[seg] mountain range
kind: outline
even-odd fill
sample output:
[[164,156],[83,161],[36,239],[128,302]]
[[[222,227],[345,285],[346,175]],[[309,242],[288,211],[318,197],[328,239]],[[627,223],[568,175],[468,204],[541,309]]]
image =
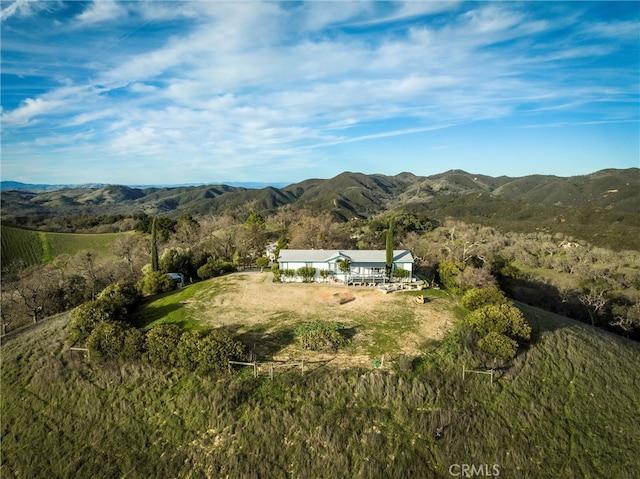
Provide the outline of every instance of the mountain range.
[[[329,179],[311,179],[281,187],[268,186],[260,188],[224,184],[168,187],[136,187],[117,185],[87,185],[35,191],[12,188],[3,181],[1,198],[3,220],[33,215],[158,214],[176,216],[183,212],[190,212],[193,216],[245,209],[248,204],[253,211],[272,211],[285,205],[329,212],[338,220],[365,219],[387,211],[422,212],[434,217],[451,216],[500,226],[506,221],[537,229],[548,229],[549,222],[566,227],[576,224],[618,228],[616,235],[623,237],[628,233],[640,231],[640,168],[608,169],[582,176],[560,177],[549,175],[534,175],[516,178],[504,176],[494,177],[454,170],[431,176],[419,176],[406,172],[392,176],[346,172]],[[565,230],[561,227],[550,230]]]
[[[25,183],[7,180],[0,182],[0,191],[17,190],[37,193],[38,192],[52,191],[64,189],[78,189],[101,188],[110,185],[106,183],[65,184],[41,184]],[[226,182],[225,184],[232,186],[238,186],[248,188],[263,188],[269,186],[280,187],[287,186],[287,182],[273,183],[243,182]],[[140,189],[158,187],[168,187],[166,188],[185,186],[201,186],[207,183],[186,183],[184,184],[152,185],[130,185],[130,187]]]

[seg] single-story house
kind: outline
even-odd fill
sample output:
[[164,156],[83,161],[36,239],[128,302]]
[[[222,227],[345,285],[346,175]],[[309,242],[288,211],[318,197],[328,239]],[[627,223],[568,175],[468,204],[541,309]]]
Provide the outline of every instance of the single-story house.
[[[297,270],[302,267],[312,267],[316,269],[314,280],[318,281],[322,279],[320,271],[325,270],[329,272],[330,277],[348,283],[369,283],[376,284],[388,281],[385,274],[386,266],[386,250],[323,250],[281,249],[278,261],[280,270]],[[394,250],[392,270],[402,269],[408,271],[407,281],[413,281],[413,268],[414,260],[410,250]],[[349,265],[349,272],[343,272],[340,267],[341,260],[347,260]],[[301,281],[302,279],[296,276],[294,280]]]

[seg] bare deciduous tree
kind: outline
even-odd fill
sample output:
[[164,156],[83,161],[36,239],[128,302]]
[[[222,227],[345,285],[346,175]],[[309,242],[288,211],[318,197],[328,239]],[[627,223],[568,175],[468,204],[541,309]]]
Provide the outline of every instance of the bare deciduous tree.
[[135,272],[141,268],[143,252],[146,248],[144,246],[144,241],[140,236],[132,234],[128,234],[119,237],[114,244],[113,249],[114,254],[124,260],[128,268],[131,279],[135,279],[138,275]]
[[581,303],[586,306],[592,327],[593,325],[594,327],[596,318],[601,312],[606,305],[608,301],[606,294],[606,290],[604,288],[596,287],[592,287],[579,296],[578,298]]

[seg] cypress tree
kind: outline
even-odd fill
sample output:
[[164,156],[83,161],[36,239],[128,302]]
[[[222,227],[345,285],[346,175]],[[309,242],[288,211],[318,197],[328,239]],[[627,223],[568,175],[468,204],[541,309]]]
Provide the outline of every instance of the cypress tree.
[[394,254],[393,255],[394,247],[394,226],[393,219],[390,219],[386,237],[386,264],[387,274],[391,274],[392,267]]
[[151,233],[151,261],[152,271],[159,271],[159,263],[157,245],[157,233],[156,218],[154,218],[152,222]]

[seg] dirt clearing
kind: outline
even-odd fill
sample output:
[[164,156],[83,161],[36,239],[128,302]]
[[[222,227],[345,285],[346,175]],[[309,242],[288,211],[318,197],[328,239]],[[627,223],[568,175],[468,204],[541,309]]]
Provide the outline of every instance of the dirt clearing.
[[[417,355],[423,353],[429,340],[440,340],[453,323],[452,302],[445,298],[432,298],[424,304],[416,304],[414,295],[403,293],[384,294],[376,288],[352,287],[335,284],[273,283],[271,273],[236,273],[213,280],[205,287],[201,288],[188,300],[181,303],[189,317],[213,327],[225,327],[238,334],[245,344],[260,357],[278,361],[293,359],[342,365],[368,365],[385,355],[387,360],[402,355]],[[341,322],[351,335],[349,345],[338,352],[322,353],[303,350],[295,343],[294,330],[301,322],[317,320]]]

